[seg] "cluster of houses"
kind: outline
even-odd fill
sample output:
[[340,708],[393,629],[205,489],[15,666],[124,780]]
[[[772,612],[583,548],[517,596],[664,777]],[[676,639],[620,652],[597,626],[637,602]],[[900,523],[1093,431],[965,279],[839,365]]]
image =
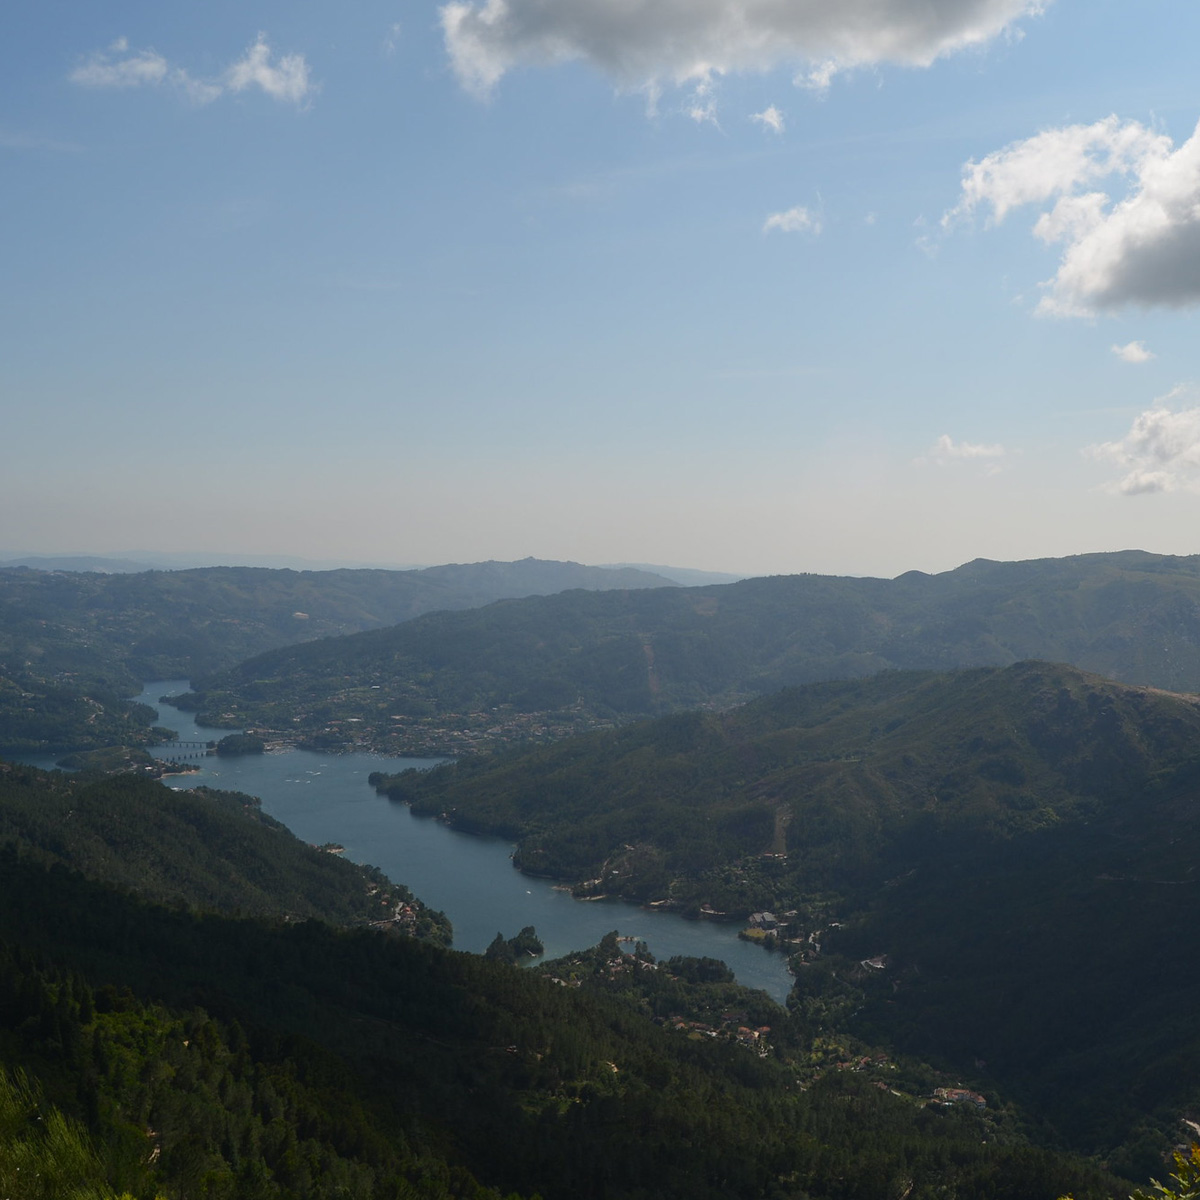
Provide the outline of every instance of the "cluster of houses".
[[971,1104],[980,1109],[987,1108],[987,1103],[984,1097],[967,1089],[961,1088],[951,1088],[941,1087],[934,1090],[934,1102],[946,1105],[965,1103]]
[[751,1027],[744,1024],[746,1013],[726,1013],[721,1015],[721,1025],[717,1026],[676,1016],[669,1017],[664,1022],[667,1026],[697,1039],[708,1038],[732,1041],[755,1052],[761,1057],[766,1057],[770,1048],[766,1038],[771,1031],[771,1026]]
[[874,1055],[866,1055],[853,1059],[839,1061],[835,1064],[837,1069],[843,1071],[861,1071],[886,1065],[889,1061],[888,1057],[880,1052]]
[[776,915],[768,911],[752,913],[748,919],[748,925],[752,928],[757,928],[766,931],[774,931],[778,929],[780,923]]
[[[341,692],[330,698],[330,705],[366,712],[367,716],[347,716],[326,721],[319,732],[308,732],[304,737],[335,740],[348,747],[388,753],[421,754],[459,754],[470,751],[494,749],[516,742],[556,741],[566,734],[613,727],[613,722],[589,716],[578,706],[553,712],[521,712],[504,705],[487,711],[418,716],[362,708],[359,697]],[[304,710],[292,717],[293,723],[302,725],[313,714]]]
[[[937,1087],[928,1103],[944,1106],[968,1104],[982,1110],[987,1108],[987,1100],[981,1095],[962,1087]],[[859,1072],[874,1070],[889,1065],[889,1058],[881,1052],[873,1055],[865,1055],[855,1058],[836,1062],[835,1066],[837,1070]],[[875,1086],[899,1096],[904,1094],[881,1080],[877,1080]]]
[[781,949],[788,947],[794,948],[803,944],[803,939],[795,937],[792,923],[798,915],[797,911],[793,910],[778,916],[772,912],[765,910],[751,914],[747,919],[747,927],[738,934],[741,938],[770,948]]
[[418,920],[418,908],[412,903],[401,901],[396,904],[392,916],[379,920],[370,922],[370,927],[378,930],[404,934],[408,936],[416,936]]

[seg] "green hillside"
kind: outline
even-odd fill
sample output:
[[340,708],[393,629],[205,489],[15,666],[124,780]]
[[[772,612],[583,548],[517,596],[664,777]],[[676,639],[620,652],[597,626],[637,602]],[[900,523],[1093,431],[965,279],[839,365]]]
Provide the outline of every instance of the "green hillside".
[[873,1200],[883,1196],[1051,1200],[1069,1189],[1081,1200],[1125,1195],[1128,1189],[1094,1167],[1030,1145],[1012,1111],[982,1112],[880,1087],[852,1072],[829,1071],[802,1088],[786,1060],[656,1024],[621,997],[570,987],[497,963],[367,931],[339,932],[314,921],[282,928],[151,907],[59,869],[52,872],[4,854],[0,858],[0,1050],[5,1067],[32,1075],[45,1099],[92,1137],[105,1184],[144,1197],[312,1198],[497,1200],[502,1193],[556,1200]]
[[137,693],[145,679],[186,678],[227,666],[268,649],[316,638],[392,625],[433,610],[469,608],[504,598],[566,589],[665,587],[672,582],[649,573],[528,559],[520,562],[449,565],[410,571],[360,570],[302,571],[231,567],[111,575],[83,572],[0,569],[0,749],[10,753],[93,748],[123,743],[146,744],[150,717],[123,700]]
[[906,1049],[1017,1093],[1074,1146],[1116,1158],[1129,1172],[1149,1171],[1200,1098],[1200,1040],[1192,1018],[1200,1006],[1200,961],[1184,949],[1200,918],[1200,701],[1148,689],[1122,686],[1065,666],[1024,663],[945,675],[897,673],[789,690],[722,714],[682,714],[532,749],[376,780],[391,795],[467,829],[501,832],[518,840],[518,866],[575,882],[581,895],[611,893],[697,912],[704,908],[739,917],[766,910],[776,920],[749,933],[792,954],[798,976],[796,1010],[816,1025]]
[[[445,925],[378,873],[303,846],[243,795],[180,792],[132,775],[93,780],[5,765],[0,770],[0,1164],[45,1162],[48,1192],[7,1188],[19,1200],[77,1185],[98,1198],[124,1192],[138,1198],[480,1200],[539,1195],[545,1200],[869,1200],[889,1196],[1051,1200],[1069,1190],[1080,1200],[1124,1196],[1127,1184],[1061,1150],[997,1085],[982,1108],[940,1099],[937,1091],[974,1081],[956,1065],[929,1068],[820,1017],[804,997],[791,1013],[735,985],[719,962],[682,959],[655,964],[640,946],[625,956],[612,935],[597,948],[530,972],[437,946]],[[386,937],[374,919],[404,908],[418,917],[387,926],[418,937]]]
[[723,707],[791,684],[867,676],[888,669],[949,669],[1039,659],[1067,662],[1115,679],[1183,691],[1200,688],[1200,559],[1125,553],[1012,563],[975,562],[938,576],[910,573],[893,580],[800,576],[754,579],[717,587],[606,593],[572,593],[500,603],[468,612],[431,614],[401,626],[274,651],[194,682],[200,694],[190,702],[210,724],[270,728],[332,746],[357,739],[394,752],[454,751],[556,737],[634,717],[704,706]]
[[[465,758],[434,770],[373,777],[379,787],[421,813],[443,815],[457,827],[517,838],[517,862],[530,871],[577,882],[603,874],[602,888],[635,899],[701,903],[736,912],[775,906],[796,891],[869,886],[927,852],[933,839],[984,838],[1000,841],[1120,814],[1120,804],[1200,757],[1200,700],[1117,684],[1063,665],[1030,663],[952,673],[888,672],[865,680],[832,682],[783,691],[726,712],[678,714],[535,748]],[[733,863],[748,871],[752,859],[760,879],[746,881],[741,897],[722,880]],[[633,845],[641,849],[642,873],[613,866]],[[660,877],[652,882],[643,871],[653,856]]]
[[126,774],[97,779],[0,763],[0,846],[10,847],[28,861],[69,868],[159,903],[278,920],[322,919],[336,924],[357,925],[372,923],[449,945],[450,923],[379,872],[306,845],[262,811],[257,798],[205,788],[177,792],[155,781]]

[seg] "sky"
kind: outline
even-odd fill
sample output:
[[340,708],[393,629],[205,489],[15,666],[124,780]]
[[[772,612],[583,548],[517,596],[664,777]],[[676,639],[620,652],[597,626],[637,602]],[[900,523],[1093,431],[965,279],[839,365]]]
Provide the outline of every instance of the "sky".
[[939,572],[976,557],[1020,559],[1137,547],[1170,554],[1200,553],[1200,5],[1154,0],[469,0],[447,3],[47,0],[0,11],[0,547],[10,554],[193,552],[408,564],[525,558],[660,563],[749,574]]

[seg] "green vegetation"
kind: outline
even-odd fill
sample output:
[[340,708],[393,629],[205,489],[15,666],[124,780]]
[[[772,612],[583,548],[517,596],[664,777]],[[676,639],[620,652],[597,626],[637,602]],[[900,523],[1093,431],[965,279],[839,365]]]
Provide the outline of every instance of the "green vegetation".
[[266,748],[266,742],[260,737],[249,734],[231,734],[219,740],[215,748],[217,756],[237,756],[251,754],[262,754]]
[[522,929],[516,937],[505,939],[502,933],[498,933],[485,952],[485,957],[515,965],[523,958],[538,957],[544,953],[544,945],[537,937],[535,928],[531,925]]
[[374,868],[360,866],[302,844],[283,825],[263,813],[257,798],[203,788],[177,792],[153,780],[124,775],[95,779],[0,763],[0,844],[13,847],[29,860],[68,867],[162,903],[276,919],[297,920],[319,918],[338,924],[374,924],[449,945],[451,929],[444,915],[425,908],[403,885],[395,884]]
[[391,625],[434,610],[467,608],[503,598],[573,588],[634,588],[667,586],[668,580],[638,570],[611,570],[529,559],[522,562],[442,566],[419,571],[344,570],[315,572],[250,568],[209,568],[114,575],[22,569],[0,569],[0,753],[21,754],[153,744],[152,711],[128,703],[147,679],[188,678],[228,666],[267,649],[301,641]]
[[883,1090],[855,1072],[829,1072],[800,1089],[787,1062],[726,1039],[692,1038],[636,1012],[627,998],[559,984],[501,964],[363,930],[341,932],[315,922],[276,927],[153,907],[74,875],[3,855],[0,870],[0,1044],[6,1063],[37,1078],[49,1101],[84,1126],[102,1152],[107,1184],[140,1197],[459,1197],[478,1200],[508,1192],[554,1200],[639,1200],[648,1196],[701,1200],[868,1200],[905,1193],[917,1200],[953,1195],[1015,1200],[1048,1200],[1068,1190],[1093,1200],[1123,1194],[1119,1184],[1089,1165],[1034,1148],[1002,1121]]
[[[143,1000],[125,987],[91,983],[80,973],[57,968],[23,950],[0,944],[0,1043],[6,1060],[28,1075],[36,1072],[55,1107],[31,1099],[29,1089],[17,1092],[10,1146],[25,1159],[13,1164],[45,1169],[46,1189],[6,1192],[5,1196],[107,1198],[113,1188],[143,1200],[160,1195],[168,1200],[325,1197],[500,1200],[499,1193],[479,1186],[465,1169],[419,1143],[430,1134],[416,1122],[406,1123],[336,1057],[311,1041],[262,1026],[245,1029],[235,1018],[226,1022],[193,1005],[171,1007]],[[120,920],[122,908],[102,892],[92,891],[72,898],[98,902],[106,916]],[[52,906],[41,911],[54,920],[72,911]],[[140,924],[136,908],[125,934]],[[61,874],[55,882],[72,890]]]
[[[1162,1171],[1186,1116],[1200,1110],[1200,964],[1180,941],[1198,921],[1200,702],[1033,661],[940,674],[886,668],[998,663],[1046,652],[1148,684],[1200,685],[1200,560],[1124,554],[1022,564],[974,563],[943,576],[885,580],[773,579],[707,589],[572,595],[511,602],[270,653],[212,680],[190,703],[216,724],[269,727],[313,744],[420,749],[534,743],[420,774],[372,778],[391,795],[467,829],[512,837],[521,869],[683,912],[751,921],[747,935],[789,952],[798,983],[786,1010],[736,985],[721,962],[681,958],[660,962],[617,939],[524,972],[503,962],[541,951],[531,927],[479,957],[448,953],[448,924],[378,872],[300,844],[245,795],[173,791],[140,774],[67,776],[0,764],[0,1183],[8,1163],[48,1162],[44,1187],[84,1197],[326,1198],[809,1200],[1114,1198]],[[0,742],[91,750],[164,736],[119,699],[132,677],[179,675],[340,619],[393,585],[378,572],[342,573],[326,612],[327,583],[285,571],[77,578],[0,571]],[[1176,1192],[1190,1194],[1192,1160],[1177,1160]],[[106,750],[89,767],[139,766]],[[772,692],[781,683],[845,677]]]
[[21,1071],[11,1078],[0,1069],[0,1193],[8,1200],[118,1200],[104,1180],[104,1164],[82,1128],[56,1108],[46,1104]]
[[66,755],[57,761],[57,766],[68,769],[99,773],[111,773],[137,771],[149,773],[161,766],[145,749],[125,746],[113,746],[95,750],[87,750]]
[[[1175,1152],[1174,1159],[1176,1170],[1171,1179],[1173,1186],[1154,1181],[1150,1190],[1138,1188],[1131,1195],[1130,1200],[1197,1200],[1200,1196],[1200,1145],[1193,1144],[1187,1154],[1180,1150]],[[1074,1200],[1070,1195],[1059,1200]]]
[[119,672],[115,680],[97,679],[80,681],[61,673],[50,681],[25,668],[13,668],[0,661],[0,751],[10,754],[80,752],[118,747],[141,747],[171,740],[171,731],[154,727],[155,710],[126,700],[122,696],[141,689]]
[[1136,1179],[1152,1174],[1171,1145],[1181,1116],[1200,1103],[1200,1039],[1193,1022],[1200,1005],[1200,962],[1179,950],[1182,933],[1200,922],[1200,825],[1193,801],[1200,774],[1200,704],[1195,699],[1111,683],[1067,667],[1028,663],[945,675],[900,673],[792,689],[722,714],[694,713],[375,781],[419,812],[440,814],[460,828],[513,837],[521,868],[573,881],[577,890],[736,916],[768,912],[798,975],[792,1006],[813,1038],[857,1038],[945,1065],[980,1090],[1003,1087],[1065,1140]]
[[960,837],[1002,840],[1087,820],[1150,782],[1159,772],[1191,763],[1200,731],[1200,705],[1187,698],[1117,685],[1063,666],[1028,663],[945,675],[891,672],[868,679],[790,689],[725,713],[681,713],[544,747],[464,758],[431,771],[371,776],[374,785],[424,815],[444,815],[455,827],[518,839],[516,863],[529,872],[576,882],[583,892],[616,894],[639,901],[663,900],[743,916],[757,909],[789,908],[799,895],[863,885],[871,887],[929,856],[930,846]]
[[1175,1186],[1166,1186],[1155,1181],[1151,1190],[1137,1189],[1130,1200],[1196,1200],[1200,1195],[1200,1145],[1193,1144],[1188,1153],[1177,1151],[1174,1156],[1176,1172],[1170,1177]]
[[223,727],[257,727],[334,745],[368,745],[385,752],[455,754],[508,744],[546,741],[635,718],[698,707],[721,708],[789,685],[870,675],[890,669],[947,669],[1039,659],[1063,661],[1122,681],[1179,690],[1200,690],[1200,557],[1176,558],[1129,552],[1017,563],[974,562],[936,577],[913,572],[892,580],[797,576],[756,579],[715,587],[599,593],[575,592],[501,603],[468,612],[431,614],[395,627],[273,651],[224,671],[192,679],[199,695],[188,700],[204,722]]
[[658,963],[643,942],[635,942],[625,953],[615,930],[594,947],[536,967],[552,980],[593,993],[621,999],[656,1022],[698,1041],[704,1038],[739,1043],[764,1058],[775,1054],[793,1070],[809,1073],[809,1048],[802,1034],[802,1027],[762,992],[738,985],[726,963],[712,958],[677,956]]

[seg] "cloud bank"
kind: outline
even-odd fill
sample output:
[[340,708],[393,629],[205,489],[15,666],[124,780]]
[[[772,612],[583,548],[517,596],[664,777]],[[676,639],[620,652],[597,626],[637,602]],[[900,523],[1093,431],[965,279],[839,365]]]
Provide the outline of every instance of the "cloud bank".
[[300,54],[283,55],[274,59],[265,34],[260,34],[244,55],[214,79],[195,78],[183,68],[173,66],[154,49],[131,50],[127,38],[120,38],[104,50],[93,53],[69,75],[70,82],[88,88],[129,88],[166,85],[174,88],[196,103],[209,103],[229,92],[236,93],[255,88],[279,101],[303,105],[315,90],[305,58]]
[[985,43],[1014,28],[1020,18],[1041,12],[1046,0],[619,0],[454,0],[440,8],[446,46],[457,77],[470,90],[485,94],[512,69],[582,60],[615,79],[621,87],[655,87],[666,82],[680,84],[734,71],[764,71],[783,66],[797,68],[801,86],[825,87],[837,70],[884,63],[926,67],[942,56]]
[[[1091,457],[1117,465],[1126,473],[1110,487],[1119,494],[1130,495],[1178,491],[1200,491],[1200,407],[1173,410],[1160,402],[1156,407],[1141,413],[1123,439],[1088,447],[1084,452]],[[1168,400],[1181,394],[1181,388],[1164,398]]]
[[1000,223],[1011,209],[1033,203],[1044,207],[1032,230],[1042,242],[1064,246],[1060,265],[1037,309],[1042,314],[1080,316],[1131,306],[1187,307],[1200,303],[1200,127],[1177,149],[1171,139],[1138,123],[1111,116],[1099,122],[1048,130],[965,165],[960,203],[943,220],[944,226],[983,207],[990,208],[992,221]]

